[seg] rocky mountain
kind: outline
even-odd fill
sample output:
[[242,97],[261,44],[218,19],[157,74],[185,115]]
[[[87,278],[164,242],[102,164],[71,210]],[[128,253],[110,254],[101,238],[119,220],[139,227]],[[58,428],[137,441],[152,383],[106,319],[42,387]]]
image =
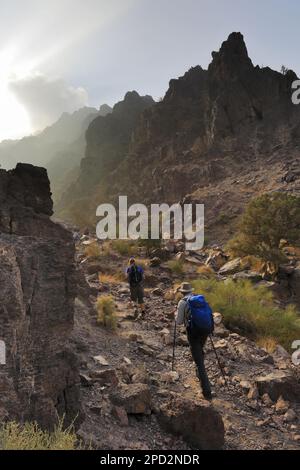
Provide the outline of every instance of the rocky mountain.
[[[132,202],[177,202],[187,197],[206,204],[206,225],[209,233],[213,230],[216,239],[231,231],[232,222],[252,195],[269,190],[280,190],[299,191],[299,166],[300,108],[292,103],[291,97],[292,93],[291,84],[297,78],[294,72],[279,73],[267,67],[254,66],[248,54],[243,37],[240,33],[232,33],[217,52],[212,52],[212,61],[207,71],[199,66],[192,68],[183,76],[170,82],[169,88],[162,101],[146,109],[132,132],[129,149],[123,152],[122,158],[110,158],[114,151],[114,142],[110,140],[109,151],[105,149],[110,135],[105,135],[105,146],[103,133],[93,125],[87,133],[87,152],[81,166],[81,178],[85,180],[85,188],[91,180],[91,188],[95,182],[86,168],[97,169],[105,174],[92,201],[90,195],[81,191],[81,198],[88,196],[90,200],[90,217],[99,203],[115,199],[118,194],[127,194]],[[100,161],[109,161],[109,167],[96,164],[96,155]]]
[[65,415],[66,424],[76,419],[80,422],[79,378],[76,358],[68,344],[73,325],[74,303],[76,292],[76,273],[74,261],[74,247],[71,234],[61,226],[53,223],[50,219],[52,212],[52,204],[49,181],[45,170],[26,164],[18,164],[15,170],[8,171],[0,170],[0,338],[6,344],[6,363],[0,365],[0,420],[36,421],[43,427],[51,428],[57,421],[57,413],[61,416]]
[[[213,222],[215,231],[219,215],[228,215],[227,220],[238,214],[252,195],[268,190],[299,190],[299,166],[300,108],[292,103],[291,97],[292,93],[291,84],[296,78],[295,72],[289,71],[284,75],[270,69],[254,66],[249,58],[243,37],[240,33],[232,33],[217,52],[212,53],[212,61],[207,70],[197,67],[193,68],[177,80],[172,80],[163,101],[145,112],[134,134],[129,154],[108,182],[109,194],[123,193],[127,188],[132,200],[148,202],[165,201],[171,203],[190,195],[193,200],[206,203],[207,225]],[[134,187],[128,183],[132,180],[139,182]],[[219,232],[225,231],[222,223]]]
[[126,94],[123,101],[116,104],[113,108],[112,112],[106,116],[99,116],[90,123],[86,133],[86,143],[85,156],[81,162],[78,178],[67,190],[56,206],[56,211],[59,216],[63,217],[72,218],[71,214],[78,214],[73,218],[77,219],[80,215],[81,220],[85,222],[85,213],[91,216],[91,208],[90,203],[92,198],[100,191],[108,176],[122,161],[127,156],[132,137],[133,132],[143,111],[153,106],[154,102],[150,96],[145,96],[141,97],[137,92],[133,91]]

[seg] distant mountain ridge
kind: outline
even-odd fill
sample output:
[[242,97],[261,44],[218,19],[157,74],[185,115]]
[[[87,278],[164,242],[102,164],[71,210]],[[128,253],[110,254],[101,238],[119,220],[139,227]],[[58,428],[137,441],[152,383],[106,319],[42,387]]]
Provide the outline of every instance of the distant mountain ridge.
[[98,116],[104,116],[111,112],[111,108],[105,104],[98,109],[90,107],[84,107],[72,113],[63,113],[59,119],[53,124],[36,135],[25,137],[19,140],[7,140],[0,143],[0,163],[1,167],[9,169],[15,167],[17,163],[28,163],[47,168],[51,183],[51,187],[53,194],[54,200],[62,185],[72,182],[72,175],[76,175],[76,167],[78,167],[85,150],[85,133],[91,121]]
[[112,112],[105,116],[99,116],[92,120],[86,132],[86,147],[84,157],[81,161],[78,176],[69,187],[66,185],[66,190],[55,206],[56,214],[63,218],[65,217],[69,218],[71,213],[74,213],[72,219],[76,219],[79,217],[85,221],[84,214],[91,215],[90,202],[97,192],[101,192],[101,188],[105,186],[106,179],[128,154],[133,132],[137,125],[142,112],[154,105],[154,99],[149,95],[141,96],[135,91],[127,93],[122,101],[114,105]]
[[0,143],[0,165],[12,168],[19,162],[35,164],[41,166],[45,166],[56,152],[62,149],[65,145],[74,142],[84,130],[84,122],[91,116],[96,116],[98,111],[94,108],[85,107],[72,113],[63,113],[57,121],[36,135],[26,136],[18,140],[6,140]]

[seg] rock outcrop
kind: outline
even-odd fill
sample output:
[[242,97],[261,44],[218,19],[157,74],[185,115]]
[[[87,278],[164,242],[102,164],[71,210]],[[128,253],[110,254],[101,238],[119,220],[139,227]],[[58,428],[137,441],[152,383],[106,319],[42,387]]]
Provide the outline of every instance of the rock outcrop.
[[261,376],[257,377],[256,382],[260,395],[268,394],[273,401],[277,400],[281,397],[287,400],[294,401],[300,403],[300,384],[294,376],[283,371],[277,371],[272,373],[265,376]]
[[184,399],[179,396],[174,395],[169,402],[161,407],[158,419],[162,427],[173,434],[183,436],[188,443],[198,449],[205,450],[214,450],[221,449],[224,444],[224,425],[220,414],[206,401],[196,402],[196,401]]
[[76,290],[76,275],[74,263],[74,246],[71,234],[61,226],[51,222],[52,205],[49,181],[46,170],[26,164],[18,164],[15,170],[8,171],[0,170],[0,338],[6,344],[6,364],[0,366],[0,414],[2,418],[19,421],[34,420],[44,427],[51,428],[57,421],[57,414],[65,417],[65,424],[69,423],[76,418],[80,421],[79,388],[79,380],[76,358],[68,347],[68,340],[73,324],[73,307]]

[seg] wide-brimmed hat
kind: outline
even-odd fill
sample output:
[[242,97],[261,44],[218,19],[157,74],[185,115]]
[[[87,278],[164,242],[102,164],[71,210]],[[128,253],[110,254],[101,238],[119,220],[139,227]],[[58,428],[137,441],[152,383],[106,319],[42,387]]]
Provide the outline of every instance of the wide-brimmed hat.
[[186,293],[190,293],[194,291],[194,290],[191,284],[187,282],[183,282],[178,290],[179,292]]

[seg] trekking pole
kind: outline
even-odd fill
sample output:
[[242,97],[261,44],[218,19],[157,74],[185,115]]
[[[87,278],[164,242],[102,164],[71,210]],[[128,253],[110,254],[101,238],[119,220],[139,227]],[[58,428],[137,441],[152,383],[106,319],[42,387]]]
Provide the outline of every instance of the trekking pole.
[[212,335],[209,335],[213,349],[215,353],[219,367],[221,371],[224,381],[226,386],[228,387],[228,384],[226,378],[225,373],[221,364],[215,347],[213,342]]
[[175,354],[176,338],[176,331],[177,323],[176,325],[176,320],[175,318],[174,328],[174,332],[173,345],[173,349],[172,366],[172,371],[174,371]]

